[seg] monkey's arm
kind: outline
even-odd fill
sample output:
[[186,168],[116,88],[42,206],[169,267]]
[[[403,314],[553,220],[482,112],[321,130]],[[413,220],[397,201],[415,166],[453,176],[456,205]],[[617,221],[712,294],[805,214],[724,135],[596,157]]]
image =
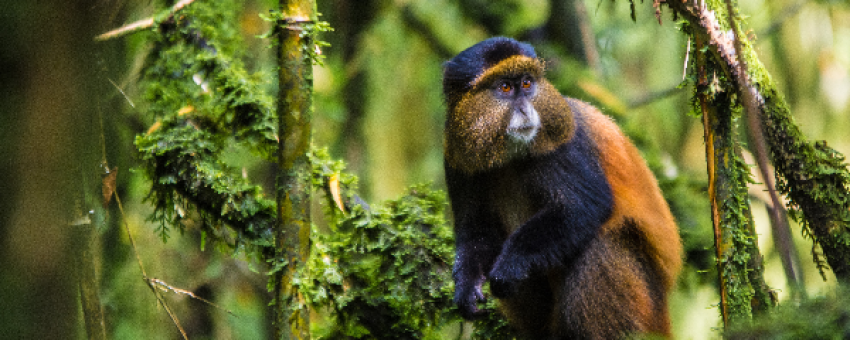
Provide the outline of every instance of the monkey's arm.
[[563,207],[552,207],[538,213],[514,232],[504,244],[491,271],[488,276],[492,293],[497,297],[502,298],[511,296],[517,293],[517,283],[529,277],[531,270],[544,271],[550,268],[569,266],[571,261],[579,256],[597,235],[601,222],[593,220],[593,216],[583,216]]
[[489,272],[493,263],[501,250],[501,245],[504,240],[501,230],[497,226],[492,214],[487,211],[482,201],[481,188],[476,185],[475,177],[465,176],[447,166],[446,171],[447,184],[453,212],[455,219],[455,232],[456,256],[453,271],[453,278],[455,282],[455,293],[454,300],[464,318],[471,319],[483,315],[488,311],[478,310],[477,302],[485,300],[481,289],[486,279],[485,274]]
[[583,150],[583,145],[574,144],[559,150],[556,155],[551,155],[532,165],[536,171],[528,171],[529,183],[538,183],[530,190],[537,190],[543,202],[541,209],[518,228],[507,238],[488,277],[490,281],[491,290],[496,297],[507,297],[516,292],[516,283],[528,277],[531,270],[545,271],[550,268],[567,266],[582,253],[598,233],[601,226],[612,217],[614,194],[593,153]]

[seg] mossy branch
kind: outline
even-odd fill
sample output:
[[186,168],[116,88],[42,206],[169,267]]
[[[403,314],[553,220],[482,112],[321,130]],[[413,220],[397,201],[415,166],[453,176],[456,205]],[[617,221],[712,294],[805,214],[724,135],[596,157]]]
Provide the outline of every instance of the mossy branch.
[[[818,267],[823,271],[825,266],[816,249],[819,245],[827,262],[839,280],[846,283],[850,280],[850,176],[844,156],[821,141],[812,142],[806,139],[793,119],[787,104],[747,40],[743,41],[741,52],[750,68],[747,76],[751,82],[762,112],[764,129],[770,155],[774,165],[778,189],[790,199],[789,213],[803,228],[803,234],[814,240],[813,253]],[[673,1],[667,4],[687,20],[695,33],[711,40],[711,56],[727,75],[732,76],[739,68],[733,42],[722,33],[721,25],[729,26],[714,13],[723,6],[711,1],[701,7],[693,6],[691,2],[684,3]]]
[[207,223],[202,223],[210,235],[236,247],[244,245],[255,246],[264,253],[270,252],[273,241],[272,230],[276,217],[274,202],[264,197],[259,187],[251,184],[218,159],[222,148],[221,143],[212,134],[197,127],[189,120],[175,120],[146,135],[136,137],[136,144],[146,165],[145,172],[153,180],[150,198],[155,205],[154,220],[161,222],[160,233],[165,240],[168,226],[182,226],[187,211],[198,210]]
[[790,198],[789,213],[802,226],[804,235],[813,239],[814,243],[812,253],[822,273],[825,267],[816,248],[820,246],[827,262],[840,282],[845,284],[850,283],[850,178],[844,156],[830,147],[823,141],[810,142],[805,139],[791,117],[783,99],[771,87],[770,91],[765,91],[765,125],[771,153],[776,170],[779,190]]
[[184,16],[168,18],[160,23],[151,38],[156,44],[145,68],[142,84],[148,113],[157,119],[146,134],[137,136],[136,143],[145,172],[152,181],[150,198],[156,207],[152,219],[160,222],[159,233],[166,240],[171,226],[182,228],[187,221],[198,222],[209,237],[237,249],[244,246],[264,254],[270,253],[273,242],[272,230],[276,217],[273,201],[265,197],[258,185],[253,185],[221,160],[227,142],[233,140],[240,142],[266,159],[273,159],[277,146],[276,117],[271,107],[271,99],[262,91],[261,78],[247,73],[228,45],[235,39],[208,26],[209,22],[228,23],[224,10],[215,11],[207,3],[199,3],[186,10]]
[[[696,55],[695,64],[699,69],[695,100],[698,112],[702,113],[706,139],[706,154],[708,166],[709,193],[715,237],[715,245],[719,276],[718,278],[721,297],[720,307],[724,325],[750,319],[754,311],[763,311],[774,304],[763,278],[762,258],[757,247],[757,236],[755,232],[747,195],[747,186],[751,181],[749,169],[740,156],[741,151],[734,132],[739,111],[734,110],[738,105],[727,92],[718,92],[711,84],[720,80],[710,78],[705,71],[711,69],[711,62],[702,55]],[[697,48],[701,47],[702,41],[696,41]]]
[[[755,103],[745,69],[739,64],[737,50],[747,45],[735,40],[724,33],[728,24],[722,21],[722,16],[708,9],[705,4],[695,8],[686,3],[675,2],[667,3],[687,20],[682,29],[693,37],[695,55],[691,69],[695,83],[694,110],[702,115],[705,131],[710,196],[715,234],[715,242],[721,298],[720,308],[725,326],[750,320],[754,313],[765,311],[775,304],[774,295],[764,281],[762,259],[757,244],[757,238],[748,201],[747,187],[752,181],[748,167],[741,157],[741,149],[735,131],[738,119],[743,110],[742,100],[748,103]],[[711,2],[712,8],[721,9],[721,2]],[[756,114],[750,105],[747,112],[751,115]],[[656,1],[653,5],[658,9],[660,3]]]
[[734,43],[724,35],[720,35],[720,24],[712,12],[695,17],[684,15],[686,19],[700,19],[686,24],[684,30],[693,36],[695,56],[692,69],[696,79],[695,93],[695,104],[702,115],[705,129],[709,182],[709,195],[711,199],[717,256],[721,299],[720,307],[724,325],[736,324],[750,320],[755,313],[766,311],[775,304],[774,295],[764,282],[762,257],[757,246],[757,238],[750,209],[747,186],[752,183],[748,166],[741,157],[741,147],[735,132],[738,120],[743,112],[742,97],[738,91],[742,82],[736,82],[737,64],[728,65],[723,61],[736,59]]
[[310,339],[310,311],[304,302],[304,295],[296,284],[298,273],[303,271],[307,264],[311,251],[311,222],[310,206],[312,190],[310,178],[311,166],[308,155],[312,140],[312,94],[313,90],[312,71],[313,61],[310,53],[314,48],[314,31],[305,26],[316,21],[315,2],[308,0],[280,0],[279,5],[280,18],[275,24],[278,76],[277,110],[280,139],[277,149],[276,199],[278,220],[275,229],[275,254],[273,260],[275,270],[271,278],[274,293],[274,339]]
[[141,30],[153,27],[156,23],[156,18],[170,18],[178,11],[195,1],[196,0],[181,0],[172,6],[169,10],[162,12],[155,16],[139,20],[99,35],[94,38],[95,41],[104,41],[115,38]]
[[[313,186],[324,191],[326,199],[325,210],[331,232],[315,233],[314,242],[315,249],[310,261],[309,271],[300,282],[309,303],[317,308],[330,310],[332,326],[321,334],[322,338],[373,339],[421,339],[448,322],[458,320],[459,314],[453,313],[451,267],[454,253],[451,228],[445,217],[447,202],[444,192],[434,191],[424,185],[412,186],[407,194],[397,199],[370,206],[357,196],[357,179],[343,172],[343,163],[330,160],[325,150],[318,150],[310,155],[314,165]],[[345,212],[341,210],[334,198],[336,190]]]

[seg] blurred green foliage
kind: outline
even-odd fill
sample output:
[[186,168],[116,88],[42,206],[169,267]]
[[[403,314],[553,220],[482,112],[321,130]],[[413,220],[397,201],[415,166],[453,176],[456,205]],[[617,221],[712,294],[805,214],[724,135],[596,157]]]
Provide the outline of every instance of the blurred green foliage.
[[757,318],[750,323],[739,324],[724,333],[724,337],[729,340],[758,339],[784,340],[801,339],[847,339],[850,335],[850,300],[847,289],[839,289],[826,295],[802,301],[798,304],[783,304],[771,313]]

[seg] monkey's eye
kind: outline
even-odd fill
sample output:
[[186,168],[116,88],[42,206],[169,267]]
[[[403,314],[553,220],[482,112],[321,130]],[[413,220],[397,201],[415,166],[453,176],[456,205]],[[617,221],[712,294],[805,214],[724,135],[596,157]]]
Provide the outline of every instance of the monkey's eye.
[[531,88],[532,82],[530,79],[524,79],[521,85],[523,89],[527,89]]
[[504,82],[499,85],[499,89],[504,93],[508,93],[509,92],[513,89],[511,84],[507,82]]

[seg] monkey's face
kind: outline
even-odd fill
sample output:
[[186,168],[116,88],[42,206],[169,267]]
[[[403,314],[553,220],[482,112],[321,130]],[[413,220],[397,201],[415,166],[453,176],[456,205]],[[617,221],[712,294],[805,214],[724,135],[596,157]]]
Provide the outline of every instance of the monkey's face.
[[446,125],[445,150],[447,162],[453,167],[469,173],[501,166],[510,161],[533,155],[551,152],[570,137],[572,130],[572,119],[569,109],[561,95],[543,78],[543,64],[539,59],[522,56],[512,56],[487,69],[473,81],[471,90],[464,94],[454,107],[450,108]]
[[508,109],[507,116],[508,121],[506,132],[508,139],[509,148],[514,147],[520,153],[527,151],[527,147],[534,138],[539,130],[541,125],[539,114],[532,103],[537,88],[536,79],[527,74],[517,79],[499,79],[492,90],[497,101],[504,101]]

